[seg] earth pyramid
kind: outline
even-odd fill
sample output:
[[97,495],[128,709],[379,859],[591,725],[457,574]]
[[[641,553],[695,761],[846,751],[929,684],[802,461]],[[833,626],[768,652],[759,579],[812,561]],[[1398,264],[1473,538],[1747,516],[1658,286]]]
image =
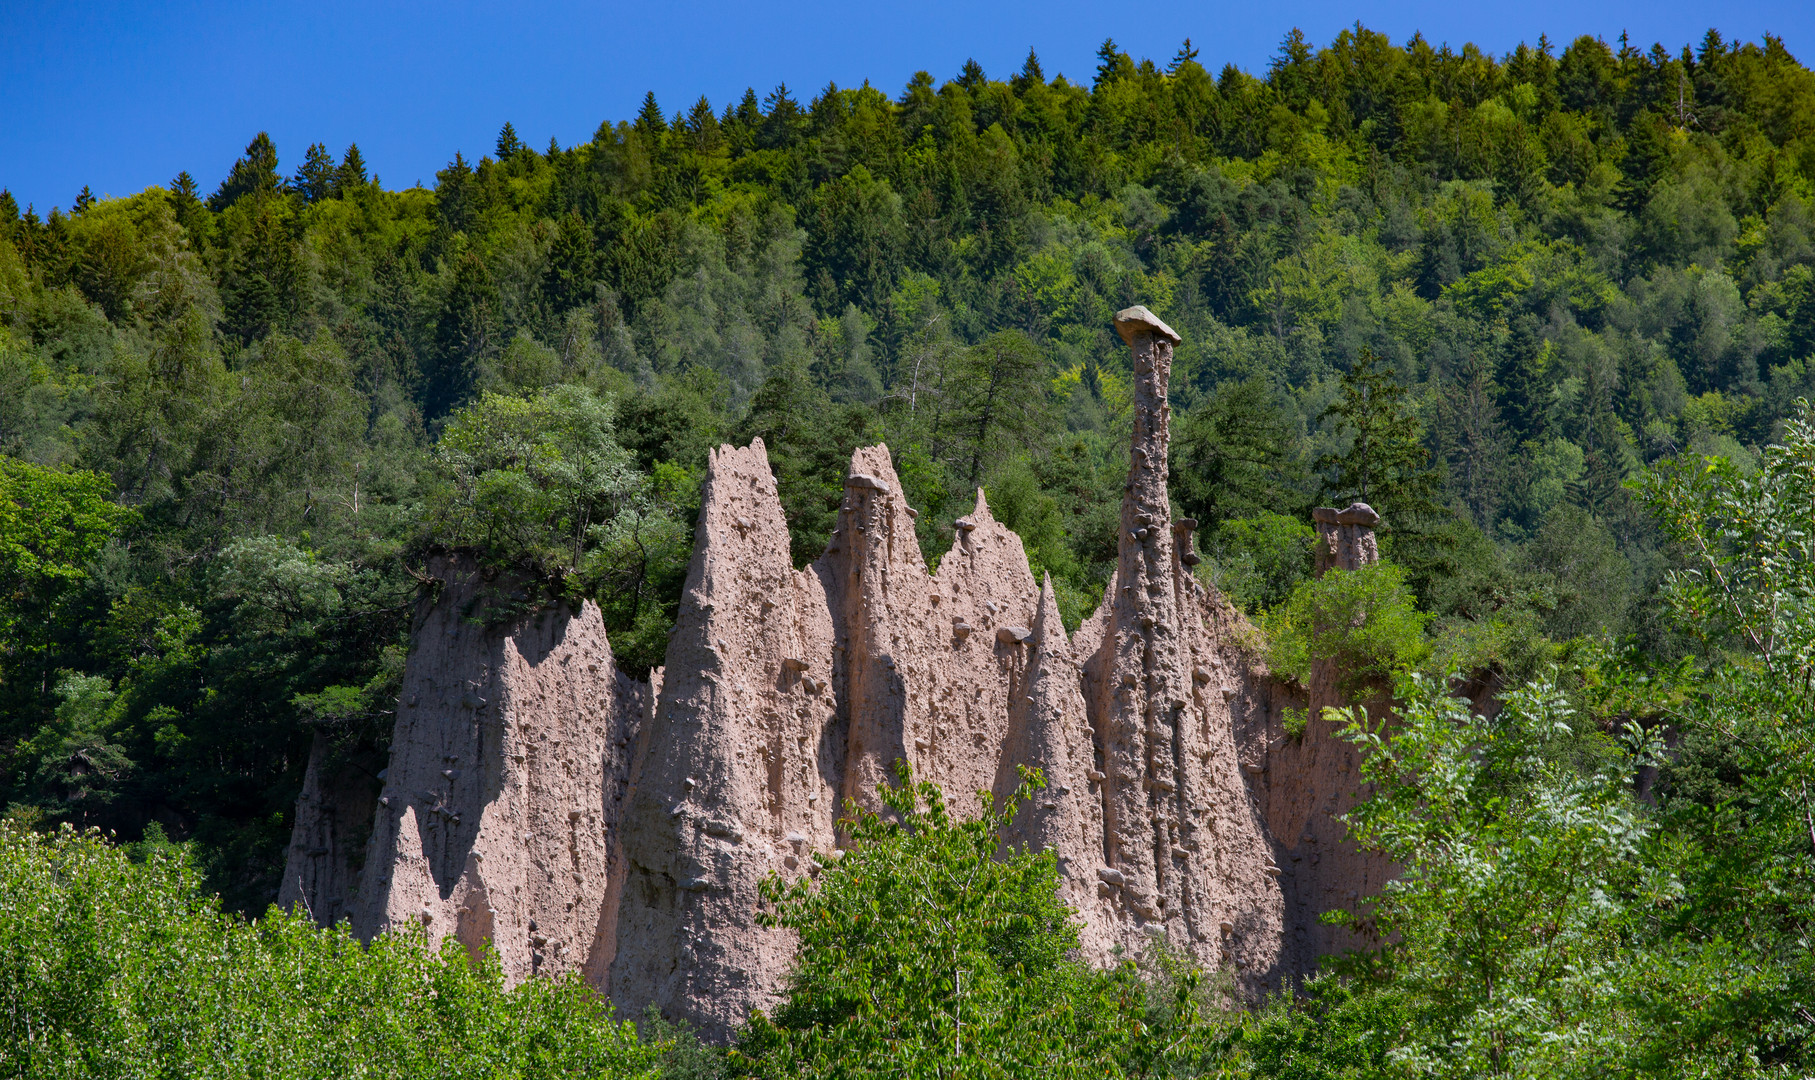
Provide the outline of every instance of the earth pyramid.
[[[1017,817],[1011,839],[1055,850],[1065,900],[1080,912],[1084,958],[1100,963],[1162,937],[1255,995],[1312,968],[1318,954],[1345,943],[1317,930],[1314,917],[1381,873],[1361,852],[1324,863],[1314,847],[1339,848],[1340,825],[1328,816],[1354,794],[1327,729],[1287,736],[1286,711],[1311,705],[1305,690],[1273,678],[1248,648],[1255,635],[1238,611],[1192,573],[1194,520],[1173,520],[1167,495],[1168,383],[1178,334],[1142,306],[1119,312],[1114,325],[1133,353],[1134,431],[1115,574],[1096,613],[1068,637],[1049,582],[1035,582],[1019,537],[993,518],[982,491],[935,572],[929,572],[887,447],[854,453],[834,531],[822,556],[798,571],[763,442],[713,451],[705,479],[694,554],[665,663],[645,685],[618,673],[597,607],[517,609],[513,581],[452,554],[430,565],[438,588],[421,599],[388,766],[374,779],[311,766],[299,804],[283,899],[330,919],[345,913],[365,937],[412,919],[477,951],[489,939],[513,978],[575,969],[632,1017],[653,1006],[720,1039],[781,996],[796,942],[757,919],[760,883],[819,871],[810,854],[836,851],[843,800],[872,805],[898,760],[942,787],[957,812],[975,812],[981,791],[1007,797],[1022,765],[1043,769],[1048,785]],[[1376,517],[1347,513],[1325,559],[1364,561]]]

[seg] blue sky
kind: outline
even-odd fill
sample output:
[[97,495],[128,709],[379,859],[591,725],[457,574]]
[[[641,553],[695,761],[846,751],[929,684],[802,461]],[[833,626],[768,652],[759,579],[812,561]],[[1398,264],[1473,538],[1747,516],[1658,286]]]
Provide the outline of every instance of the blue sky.
[[323,141],[337,153],[353,141],[390,188],[426,181],[459,149],[474,157],[489,150],[506,119],[534,146],[585,141],[602,120],[631,117],[650,89],[669,114],[705,93],[718,108],[752,85],[762,94],[784,80],[803,101],[831,81],[852,86],[867,78],[893,96],[919,68],[944,81],[972,57],[995,77],[1017,70],[1031,45],[1047,71],[1089,81],[1096,46],[1109,35],[1134,56],[1165,61],[1189,35],[1212,71],[1229,62],[1259,72],[1293,25],[1320,44],[1357,20],[1400,41],[1418,29],[1435,42],[1473,42],[1499,55],[1546,32],[1559,45],[1583,33],[1679,48],[1714,26],[1730,39],[1775,34],[1804,62],[1815,60],[1815,3],[1805,0],[1475,3],[1455,2],[1069,2],[981,4],[933,0],[912,4],[552,3],[414,5],[318,0],[308,3],[0,3],[0,185],[40,210],[69,205],[84,183],[99,193],[128,194],[187,170],[212,191],[254,132],[270,131],[289,174],[309,142]]

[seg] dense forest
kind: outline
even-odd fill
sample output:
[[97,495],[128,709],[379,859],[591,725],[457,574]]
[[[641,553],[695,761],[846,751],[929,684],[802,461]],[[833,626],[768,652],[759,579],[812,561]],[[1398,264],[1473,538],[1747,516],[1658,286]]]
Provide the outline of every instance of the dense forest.
[[[1019,72],[996,79],[973,62],[944,82],[923,71],[892,96],[868,84],[666,107],[650,94],[634,119],[603,122],[587,144],[533,148],[507,123],[487,154],[458,149],[430,188],[386,189],[353,147],[280,149],[259,133],[212,193],[185,171],[165,186],[40,213],[0,191],[0,798],[13,827],[95,826],[136,842],[180,841],[230,910],[261,912],[272,898],[311,736],[327,731],[343,749],[383,747],[426,552],[459,545],[530,571],[542,599],[593,597],[604,607],[620,665],[638,674],[660,661],[688,559],[706,453],[721,441],[765,440],[803,565],[825,545],[852,448],[886,441],[933,558],[979,486],[1055,583],[1068,625],[1092,611],[1111,572],[1128,443],[1129,367],[1110,315],[1143,302],[1183,334],[1172,381],[1174,500],[1203,524],[1201,573],[1283,641],[1310,588],[1310,507],[1364,498],[1384,513],[1383,547],[1414,607],[1387,648],[1396,662],[1506,693],[1555,669],[1588,728],[1666,730],[1678,755],[1645,782],[1716,807],[1757,780],[1729,748],[1656,722],[1708,701],[1725,663],[1773,670],[1761,638],[1705,633],[1720,596],[1682,592],[1696,561],[1795,500],[1740,510],[1772,465],[1815,381],[1815,77],[1776,40],[1649,49],[1588,38],[1490,52],[1389,39],[1358,25],[1320,47],[1291,32],[1263,74],[1206,66],[1189,40],[1162,64],[1103,43],[1089,79],[1049,77],[1031,51]],[[1695,504],[1721,496],[1733,515],[1724,532]],[[1612,759],[1577,747],[1579,773]]]

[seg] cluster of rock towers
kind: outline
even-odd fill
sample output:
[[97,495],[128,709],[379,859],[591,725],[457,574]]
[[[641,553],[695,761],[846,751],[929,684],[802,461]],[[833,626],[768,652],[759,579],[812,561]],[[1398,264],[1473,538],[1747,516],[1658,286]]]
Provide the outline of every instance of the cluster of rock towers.
[[[1390,868],[1347,845],[1336,817],[1354,798],[1354,753],[1315,718],[1334,700],[1330,677],[1304,689],[1275,680],[1249,651],[1242,615],[1191,573],[1193,520],[1173,520],[1167,495],[1168,379],[1177,335],[1142,306],[1118,313],[1115,327],[1134,352],[1134,435],[1115,575],[1097,612],[1068,638],[1049,583],[1033,580],[1020,538],[992,518],[981,492],[936,573],[929,574],[886,446],[855,452],[833,538],[818,561],[795,571],[774,479],[761,441],[712,453],[685,594],[664,664],[645,685],[617,671],[598,608],[550,607],[489,626],[483,611],[507,587],[456,555],[431,565],[442,587],[421,602],[388,763],[373,776],[310,762],[279,902],[304,905],[322,923],[346,918],[363,937],[412,920],[477,952],[490,940],[510,977],[575,970],[631,1017],[653,1006],[721,1037],[781,993],[795,945],[786,931],[757,922],[760,882],[818,872],[810,853],[835,850],[844,798],[870,805],[898,759],[943,788],[956,810],[975,811],[978,791],[1007,796],[1022,765],[1043,769],[1048,785],[1015,819],[1016,838],[1058,854],[1064,900],[1079,911],[1087,960],[1137,953],[1157,934],[1255,994],[1305,972],[1348,940],[1316,917],[1378,888]],[[1372,510],[1318,511],[1319,571],[1373,560]],[[1286,710],[1303,707],[1314,717],[1302,738],[1286,734]]]

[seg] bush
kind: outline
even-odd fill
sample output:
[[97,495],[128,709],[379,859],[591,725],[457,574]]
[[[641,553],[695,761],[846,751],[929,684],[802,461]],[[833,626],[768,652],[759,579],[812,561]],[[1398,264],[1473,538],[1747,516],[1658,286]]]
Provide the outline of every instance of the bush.
[[508,990],[494,953],[475,966],[451,938],[439,952],[429,949],[420,932],[383,936],[363,947],[343,926],[319,930],[305,917],[274,909],[251,923],[221,912],[217,900],[198,891],[198,874],[181,847],[162,842],[138,845],[139,863],[91,830],[35,834],[0,821],[0,1077],[425,1078],[654,1077],[661,1046],[640,1046],[631,1026],[613,1021],[610,1008],[576,979],[534,979]]
[[851,848],[834,858],[817,855],[818,875],[788,886],[772,878],[764,894],[776,906],[770,921],[798,932],[801,949],[785,1003],[769,1018],[757,1013],[730,1059],[735,1072],[752,1076],[1025,1076],[1081,1077],[1165,1073],[1202,1055],[1207,1026],[1199,973],[1163,964],[1160,978],[1145,981],[1132,961],[1103,972],[1073,958],[1079,940],[1075,913],[1057,900],[1058,869],[1052,852],[1003,851],[1002,830],[1040,782],[1034,773],[1009,805],[998,810],[986,800],[981,818],[953,821],[936,785],[912,783],[903,764],[900,786],[879,789],[892,821],[847,803]]
[[1429,649],[1423,631],[1427,617],[1417,611],[1414,597],[1399,566],[1381,561],[1350,571],[1333,570],[1318,578],[1301,581],[1283,604],[1263,614],[1259,624],[1268,637],[1267,662],[1274,672],[1308,685],[1314,661],[1330,661],[1341,674],[1343,693],[1352,693],[1366,685],[1390,679],[1395,672],[1417,663]]
[[1211,534],[1206,545],[1211,580],[1235,605],[1252,614],[1274,607],[1286,600],[1297,586],[1310,577],[1316,533],[1300,519],[1277,513],[1263,512],[1252,517],[1224,521]]

